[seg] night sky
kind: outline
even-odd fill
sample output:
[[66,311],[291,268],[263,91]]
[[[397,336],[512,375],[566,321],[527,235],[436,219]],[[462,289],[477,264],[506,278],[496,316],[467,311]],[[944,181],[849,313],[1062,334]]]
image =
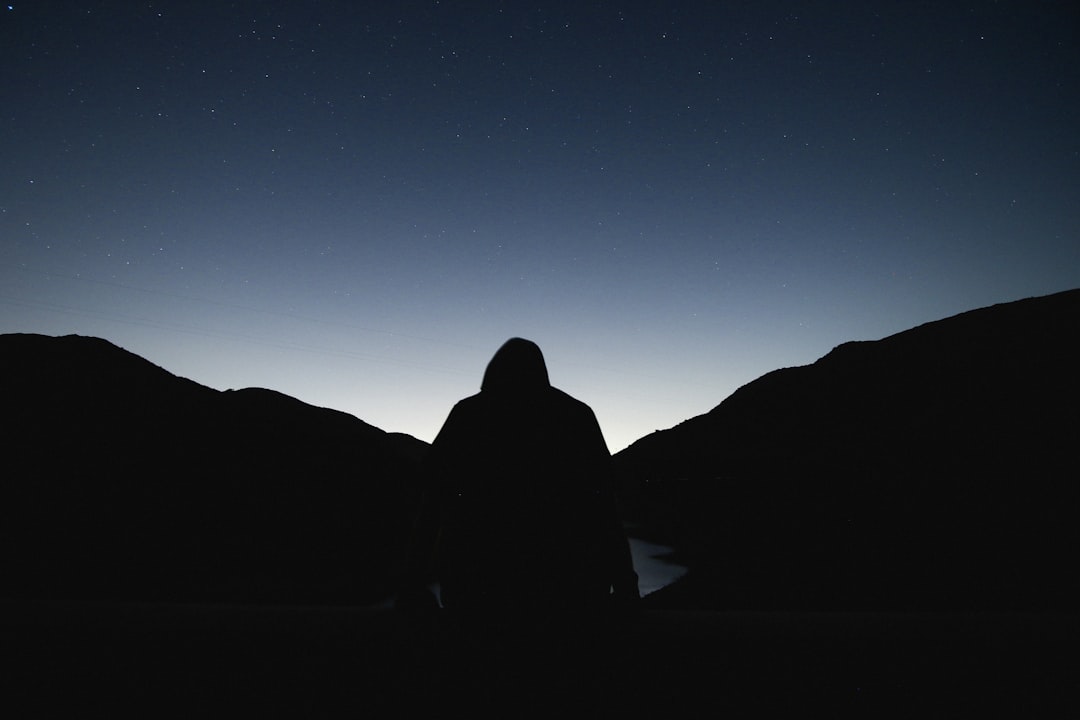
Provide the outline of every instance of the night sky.
[[455,401],[477,391],[485,365],[502,341],[517,334],[540,343],[553,383],[593,406],[612,450],[710,409],[739,387],[770,370],[812,362],[843,341],[875,339],[972,308],[1080,287],[1080,13],[1072,2],[547,2],[361,1],[249,2],[36,0],[0,6],[0,331],[101,336],[176,373],[215,388],[269,387],[313,404],[344,410],[386,430],[432,439]]

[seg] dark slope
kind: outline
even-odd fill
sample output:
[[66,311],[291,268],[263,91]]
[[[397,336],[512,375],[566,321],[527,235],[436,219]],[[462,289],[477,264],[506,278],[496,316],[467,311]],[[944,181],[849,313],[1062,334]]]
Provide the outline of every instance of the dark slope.
[[219,392],[174,375],[101,339],[75,336],[0,335],[0,391],[8,426],[0,486],[5,596],[282,602],[365,602],[385,595],[412,502],[414,469],[425,444],[408,436],[390,435],[347,414],[311,406],[279,393],[260,389]]
[[655,599],[672,604],[709,607],[872,608],[1034,608],[1074,606],[1077,599],[1073,556],[1077,544],[1077,439],[1080,435],[1079,346],[1080,290],[975,310],[876,341],[843,344],[810,366],[777,370],[743,387],[709,413],[647,437],[618,454],[616,461],[625,478],[624,503],[633,515],[677,546],[694,566],[686,582]]

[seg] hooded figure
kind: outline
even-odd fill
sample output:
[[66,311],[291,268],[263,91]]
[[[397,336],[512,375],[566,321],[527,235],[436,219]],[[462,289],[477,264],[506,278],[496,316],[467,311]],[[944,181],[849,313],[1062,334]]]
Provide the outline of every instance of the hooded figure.
[[441,599],[446,608],[468,612],[565,611],[600,609],[614,602],[632,602],[638,598],[638,588],[626,537],[616,512],[610,454],[594,414],[588,406],[550,385],[543,355],[535,343],[515,337],[501,347],[487,366],[480,392],[456,403],[431,448],[425,467],[426,486],[407,577],[399,602],[414,596],[434,569],[441,586]]

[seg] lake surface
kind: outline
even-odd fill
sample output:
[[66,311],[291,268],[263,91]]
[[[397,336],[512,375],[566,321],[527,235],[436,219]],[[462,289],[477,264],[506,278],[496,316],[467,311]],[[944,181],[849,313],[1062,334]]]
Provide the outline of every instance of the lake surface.
[[687,572],[687,568],[683,566],[669,562],[663,558],[672,552],[672,548],[631,537],[629,541],[635,569],[639,577],[639,589],[642,597],[672,583]]

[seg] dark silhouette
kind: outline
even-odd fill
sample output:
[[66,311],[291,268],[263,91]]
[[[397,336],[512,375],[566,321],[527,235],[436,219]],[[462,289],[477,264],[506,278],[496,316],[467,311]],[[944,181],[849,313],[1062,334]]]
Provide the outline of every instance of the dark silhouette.
[[653,606],[711,609],[956,609],[1015,610],[1075,609],[1080,596],[1074,553],[1079,544],[1080,456],[1076,451],[1080,431],[1080,376],[1075,337],[1080,324],[1080,289],[970,311],[874,341],[845,343],[809,366],[776,370],[742,387],[708,413],[642,439],[615,456],[622,512],[674,547],[691,568],[685,578],[647,598]]
[[433,574],[441,582],[441,598],[446,609],[485,616],[528,615],[594,610],[621,604],[633,605],[639,594],[627,540],[616,511],[610,455],[593,412],[587,405],[550,385],[543,355],[537,344],[515,337],[502,346],[487,366],[480,393],[456,403],[426,458],[424,494],[405,583],[399,598],[399,608],[435,603],[424,587]]
[[429,445],[411,437],[387,433],[345,413],[312,406],[271,390],[253,389],[220,392],[175,375],[104,340],[89,337],[0,334],[0,391],[7,419],[0,498],[0,598],[40,598],[268,603],[364,604],[384,601],[395,592],[401,545],[408,536],[417,499],[416,472]]
[[[615,457],[620,509],[694,565],[687,581],[648,595],[656,604],[632,622],[551,622],[528,626],[457,623],[449,612],[427,616],[431,623],[373,608],[327,606],[385,599],[400,581],[400,545],[409,536],[420,495],[415,471],[428,445],[266,390],[219,392],[191,383],[99,339],[0,334],[0,391],[7,420],[0,492],[0,656],[8,705],[37,708],[39,715],[71,715],[92,708],[184,716],[232,714],[403,715],[468,707],[472,716],[566,712],[634,717],[691,716],[705,706],[717,713],[773,715],[852,709],[865,715],[972,714],[972,708],[1055,717],[1074,705],[1080,625],[1075,564],[1080,386],[1074,337],[1080,324],[1080,290],[976,311],[877,341],[844,345],[811,366],[774,372],[744,387],[710,413],[649,437]],[[490,405],[518,408],[452,455],[466,479],[544,477],[561,453],[537,438],[523,455],[491,450],[520,439],[514,422],[538,427],[547,402],[497,402],[493,397],[561,395],[510,389],[479,400],[518,364],[543,372],[540,354],[507,348],[478,397],[462,403],[463,422]],[[498,587],[512,610],[571,600],[567,568],[553,549],[519,596]],[[841,610],[859,605],[875,612],[684,612],[737,607]],[[890,607],[1020,609],[1040,612],[877,612]],[[568,428],[581,415],[590,430],[572,437],[599,438],[593,417],[578,408],[561,421]],[[541,533],[553,532],[567,503],[556,503]],[[608,522],[610,548],[624,547],[616,522]]]

